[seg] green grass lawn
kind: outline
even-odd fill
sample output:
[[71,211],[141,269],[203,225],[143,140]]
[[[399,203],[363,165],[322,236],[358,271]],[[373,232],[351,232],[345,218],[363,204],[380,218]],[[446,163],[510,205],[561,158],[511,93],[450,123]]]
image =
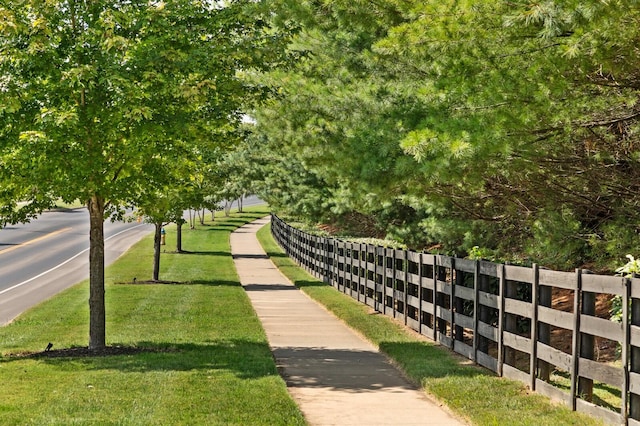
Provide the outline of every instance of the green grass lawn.
[[521,383],[497,377],[487,370],[473,365],[467,360],[430,341],[383,315],[373,314],[371,309],[312,277],[287,257],[271,236],[269,226],[264,226],[258,233],[259,240],[273,261],[290,280],[309,295],[367,338],[389,356],[405,373],[409,379],[423,387],[427,392],[446,404],[457,414],[476,425],[598,425],[603,423],[593,418],[573,412],[566,406],[551,402],[548,398],[531,392]]
[[167,241],[161,262],[161,279],[175,284],[131,284],[133,276],[140,281],[152,278],[152,236],[142,240],[106,271],[107,345],[141,350],[133,353],[101,357],[28,357],[23,354],[42,351],[52,341],[54,350],[88,345],[88,283],[81,283],[31,310],[0,330],[0,425],[48,424],[56,425],[293,425],[305,423],[276,369],[264,332],[236,275],[228,243],[230,232],[236,227],[267,214],[266,208],[252,208],[249,213],[235,213],[229,218],[220,217],[207,225],[183,230],[183,249],[191,253],[175,254],[175,231],[168,227]]

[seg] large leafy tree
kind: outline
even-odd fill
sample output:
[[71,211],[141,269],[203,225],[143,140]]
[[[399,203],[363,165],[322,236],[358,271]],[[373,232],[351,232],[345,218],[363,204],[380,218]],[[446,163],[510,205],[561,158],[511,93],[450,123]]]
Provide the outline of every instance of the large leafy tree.
[[198,133],[197,141],[206,141],[209,130],[239,121],[242,102],[264,96],[264,89],[244,83],[239,77],[240,72],[254,69],[263,70],[279,61],[281,36],[266,28],[264,3],[244,0],[221,2],[178,0],[163,2],[135,0],[10,0],[0,4],[0,173],[3,222],[26,220],[46,208],[57,197],[85,202],[90,216],[90,350],[105,347],[104,270],[103,221],[118,206],[137,204],[148,190],[166,187],[166,161],[195,151],[181,148],[184,138]]
[[[638,214],[637,202],[638,148],[638,4],[631,0],[579,2],[381,0],[374,2],[333,0],[291,2],[284,0],[280,15],[299,21],[304,29],[290,47],[308,52],[295,71],[268,76],[285,85],[280,100],[258,114],[258,131],[278,153],[284,152],[327,190],[321,200],[325,210],[361,213],[374,220],[382,230],[417,246],[441,242],[443,248],[460,253],[478,245],[500,250],[502,255],[524,252],[555,266],[571,267],[605,253],[620,256],[619,250],[637,250]],[[280,199],[299,191],[299,181],[280,191]]]
[[[428,116],[402,139],[402,147],[419,161],[426,178],[422,190],[443,201],[446,215],[477,223],[514,246],[514,224],[522,238],[523,248],[539,259],[569,268],[596,255],[603,248],[613,249],[636,233],[637,214],[638,132],[638,7],[634,1],[596,2],[449,2],[409,2],[409,21],[390,30],[388,36],[373,48],[402,79],[423,78],[431,82],[426,98],[440,113]],[[470,232],[472,239],[495,245],[500,242],[484,238],[477,232]]]
[[[300,22],[304,29],[291,47],[305,53],[294,71],[272,73],[266,80],[278,82],[283,86],[280,99],[256,113],[258,134],[271,146],[269,154],[276,158],[265,161],[266,182],[271,182],[265,195],[272,204],[317,220],[366,219],[376,227],[383,228],[383,217],[395,217],[393,224],[401,222],[406,213],[397,200],[406,194],[407,173],[416,163],[403,153],[398,143],[403,128],[416,120],[425,106],[415,102],[411,87],[403,84],[392,84],[386,71],[372,58],[371,49],[375,42],[384,36],[388,28],[401,23],[402,19],[392,4],[385,2],[336,1],[318,2],[285,2],[280,13]],[[274,173],[279,174],[279,179],[273,178]]]

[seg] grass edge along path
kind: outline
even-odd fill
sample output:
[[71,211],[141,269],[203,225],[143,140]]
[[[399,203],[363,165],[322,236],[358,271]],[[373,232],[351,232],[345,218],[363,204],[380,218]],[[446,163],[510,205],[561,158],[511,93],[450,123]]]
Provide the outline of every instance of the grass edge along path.
[[[117,356],[75,356],[64,349],[86,346],[88,337],[88,283],[83,282],[30,310],[5,327],[0,327],[0,422],[3,426],[40,424],[57,425],[302,425],[305,421],[278,373],[263,329],[238,279],[230,252],[229,235],[235,228],[266,215],[266,207],[248,209],[183,232],[183,247],[189,253],[175,254],[175,228],[167,227],[167,241],[161,261],[161,277],[166,284],[140,284],[152,275],[152,236],[147,236],[107,269],[106,277],[107,319],[107,345],[121,350]],[[48,342],[54,343],[52,352],[62,349],[62,357],[24,355],[43,351]]]
[[571,411],[568,407],[552,401],[547,397],[531,392],[522,383],[498,377],[486,369],[473,365],[466,359],[431,341],[383,315],[375,314],[371,308],[358,302],[311,276],[288,257],[271,236],[269,224],[258,230],[258,238],[265,251],[281,272],[299,288],[369,340],[391,359],[404,373],[408,379],[421,386],[426,392],[445,404],[455,413],[473,424],[486,425],[599,425],[604,423],[589,416]]

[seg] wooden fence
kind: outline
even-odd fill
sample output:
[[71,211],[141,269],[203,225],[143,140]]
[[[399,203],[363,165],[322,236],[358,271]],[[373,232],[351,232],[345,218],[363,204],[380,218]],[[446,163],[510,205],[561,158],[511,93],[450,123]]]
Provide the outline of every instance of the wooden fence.
[[[379,312],[401,321],[409,327],[502,376],[523,382],[531,389],[565,403],[574,410],[601,418],[610,423],[640,426],[640,278],[595,275],[579,269],[574,272],[558,272],[535,266],[530,268],[485,262],[349,242],[310,235],[291,227],[276,216],[272,216],[271,233],[288,255],[313,275]],[[614,322],[596,311],[596,300],[613,295],[620,297],[623,313],[621,322]],[[613,345],[620,352],[615,362],[598,356],[603,347]],[[564,303],[551,303],[560,294]]]

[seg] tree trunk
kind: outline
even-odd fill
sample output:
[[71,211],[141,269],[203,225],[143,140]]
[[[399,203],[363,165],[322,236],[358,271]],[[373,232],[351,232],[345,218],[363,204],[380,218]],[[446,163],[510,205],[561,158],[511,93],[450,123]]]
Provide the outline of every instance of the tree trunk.
[[177,222],[176,220],[176,250],[178,253],[182,253],[182,228],[183,222],[182,220],[178,220]]
[[155,222],[154,247],[154,254],[153,278],[154,282],[159,280],[160,258],[161,242],[162,222]]
[[87,206],[90,218],[90,251],[89,255],[90,269],[90,286],[89,305],[90,315],[89,338],[89,350],[98,350],[106,347],[106,339],[105,290],[104,267],[104,215],[105,201],[101,196],[93,195],[87,202]]
[[238,209],[239,213],[242,213],[243,211],[243,196],[241,196],[238,200]]

